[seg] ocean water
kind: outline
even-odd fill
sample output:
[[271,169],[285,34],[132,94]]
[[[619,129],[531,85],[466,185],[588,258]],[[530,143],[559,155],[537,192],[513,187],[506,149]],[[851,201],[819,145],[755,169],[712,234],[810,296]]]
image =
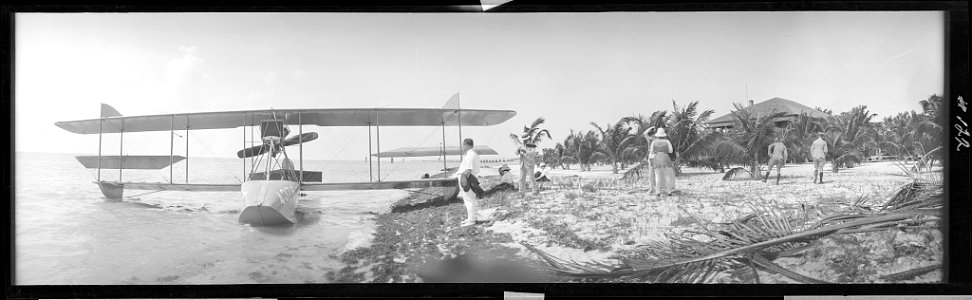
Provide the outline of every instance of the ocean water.
[[[106,201],[96,185],[97,171],[86,169],[71,155],[17,152],[14,160],[15,200],[14,211],[14,285],[233,284],[268,283],[327,283],[325,272],[344,267],[335,257],[344,251],[368,245],[375,226],[373,220],[376,214],[389,211],[391,203],[408,195],[406,190],[366,191],[307,192],[298,205],[299,224],[280,227],[252,227],[236,222],[242,201],[238,192],[160,192],[125,190],[126,199],[119,202]],[[237,183],[245,170],[241,160],[229,158],[189,158],[189,183]],[[304,161],[305,170],[324,171],[324,182],[367,181],[369,177],[367,161]],[[442,168],[442,161],[383,162],[381,177],[385,180],[414,179]],[[167,182],[170,171],[166,170],[125,170],[123,181]],[[179,162],[172,170],[174,182],[185,182],[185,162]],[[118,170],[102,170],[102,179],[118,180]]]

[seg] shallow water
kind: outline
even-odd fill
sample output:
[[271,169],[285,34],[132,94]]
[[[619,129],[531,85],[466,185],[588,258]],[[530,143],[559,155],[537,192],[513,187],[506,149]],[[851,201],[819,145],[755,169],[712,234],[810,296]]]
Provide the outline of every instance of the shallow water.
[[[282,283],[324,283],[326,271],[336,271],[344,266],[335,258],[343,251],[367,245],[373,231],[375,214],[390,211],[390,204],[409,193],[400,190],[376,191],[310,192],[298,204],[299,224],[282,227],[250,227],[236,222],[241,203],[239,193],[212,193],[126,191],[126,200],[119,202],[107,202],[94,183],[98,171],[85,169],[69,154],[15,153],[15,170],[14,283],[20,285],[211,284]],[[190,183],[216,182],[237,183],[244,167],[235,159],[191,158]],[[326,169],[324,181],[368,181],[367,162],[339,162],[307,161],[305,167],[316,170]],[[417,161],[383,165],[382,176],[385,180],[415,179],[423,173],[440,169],[443,163],[434,161]],[[169,169],[155,171],[125,171],[123,181],[168,182]],[[173,169],[175,181],[185,181],[185,169],[183,161]],[[118,170],[104,170],[101,175],[105,180],[118,180]]]

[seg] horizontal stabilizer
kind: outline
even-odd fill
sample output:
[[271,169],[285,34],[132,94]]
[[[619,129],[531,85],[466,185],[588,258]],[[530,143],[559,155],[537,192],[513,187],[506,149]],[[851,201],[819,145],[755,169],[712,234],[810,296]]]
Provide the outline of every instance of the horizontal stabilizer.
[[[420,157],[439,156],[443,155],[443,149],[440,147],[403,147],[380,153],[380,156],[384,158],[397,157]],[[485,145],[477,145],[472,149],[480,155],[498,155],[498,152]],[[458,146],[445,147],[445,155],[460,155],[460,150]],[[379,156],[379,154],[372,154],[372,156]]]
[[161,169],[185,159],[185,157],[179,156],[172,156],[170,161],[170,156],[99,156],[84,156],[77,156],[78,161],[82,163],[86,168],[93,169],[98,169],[100,160],[100,168],[105,169]]

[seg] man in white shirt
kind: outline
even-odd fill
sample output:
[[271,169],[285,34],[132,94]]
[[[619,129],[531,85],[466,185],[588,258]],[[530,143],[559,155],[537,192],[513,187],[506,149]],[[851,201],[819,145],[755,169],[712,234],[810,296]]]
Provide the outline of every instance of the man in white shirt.
[[467,212],[467,219],[460,225],[463,226],[475,225],[477,218],[477,211],[478,205],[477,196],[473,188],[469,188],[468,190],[464,190],[464,186],[470,183],[468,177],[474,177],[479,174],[480,162],[478,154],[473,150],[474,142],[470,137],[463,140],[463,150],[465,155],[457,171],[460,191],[459,195],[463,199]]
[[828,147],[826,142],[822,138],[824,134],[823,132],[818,132],[818,137],[811,145],[811,158],[813,158],[815,168],[814,173],[814,183],[822,183],[824,170],[823,172],[824,165],[826,164],[826,154],[828,151]]

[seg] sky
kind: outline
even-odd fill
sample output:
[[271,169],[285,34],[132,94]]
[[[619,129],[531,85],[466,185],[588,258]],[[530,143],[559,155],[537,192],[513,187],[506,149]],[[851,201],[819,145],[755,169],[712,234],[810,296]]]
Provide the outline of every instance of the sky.
[[[584,13],[24,13],[15,14],[15,151],[97,154],[98,135],[78,135],[56,127],[54,122],[98,118],[100,102],[111,105],[125,116],[277,108],[441,107],[452,94],[460,93],[463,108],[515,110],[518,115],[503,124],[485,127],[462,127],[462,134],[509,156],[515,151],[508,136],[542,116],[553,140],[539,143],[541,148],[553,146],[573,130],[594,130],[590,123],[615,123],[622,117],[672,109],[672,100],[682,105],[699,100],[699,108],[715,110],[714,118],[730,112],[733,104],[779,97],[841,113],[862,104],[881,118],[920,108],[917,102],[944,91],[944,29],[942,12],[600,12]],[[363,160],[368,152],[368,128],[305,126],[304,131],[317,131],[321,138],[304,146],[305,159]],[[198,130],[189,133],[190,156],[229,157],[249,142],[245,129]],[[441,127],[382,127],[380,149],[439,145],[443,141]],[[125,155],[169,155],[169,132],[125,134],[123,146]],[[104,155],[119,154],[119,134],[105,134],[102,141]],[[446,145],[459,144],[458,129],[452,126],[446,130]],[[177,135],[172,146],[176,155],[185,155],[185,137]]]

